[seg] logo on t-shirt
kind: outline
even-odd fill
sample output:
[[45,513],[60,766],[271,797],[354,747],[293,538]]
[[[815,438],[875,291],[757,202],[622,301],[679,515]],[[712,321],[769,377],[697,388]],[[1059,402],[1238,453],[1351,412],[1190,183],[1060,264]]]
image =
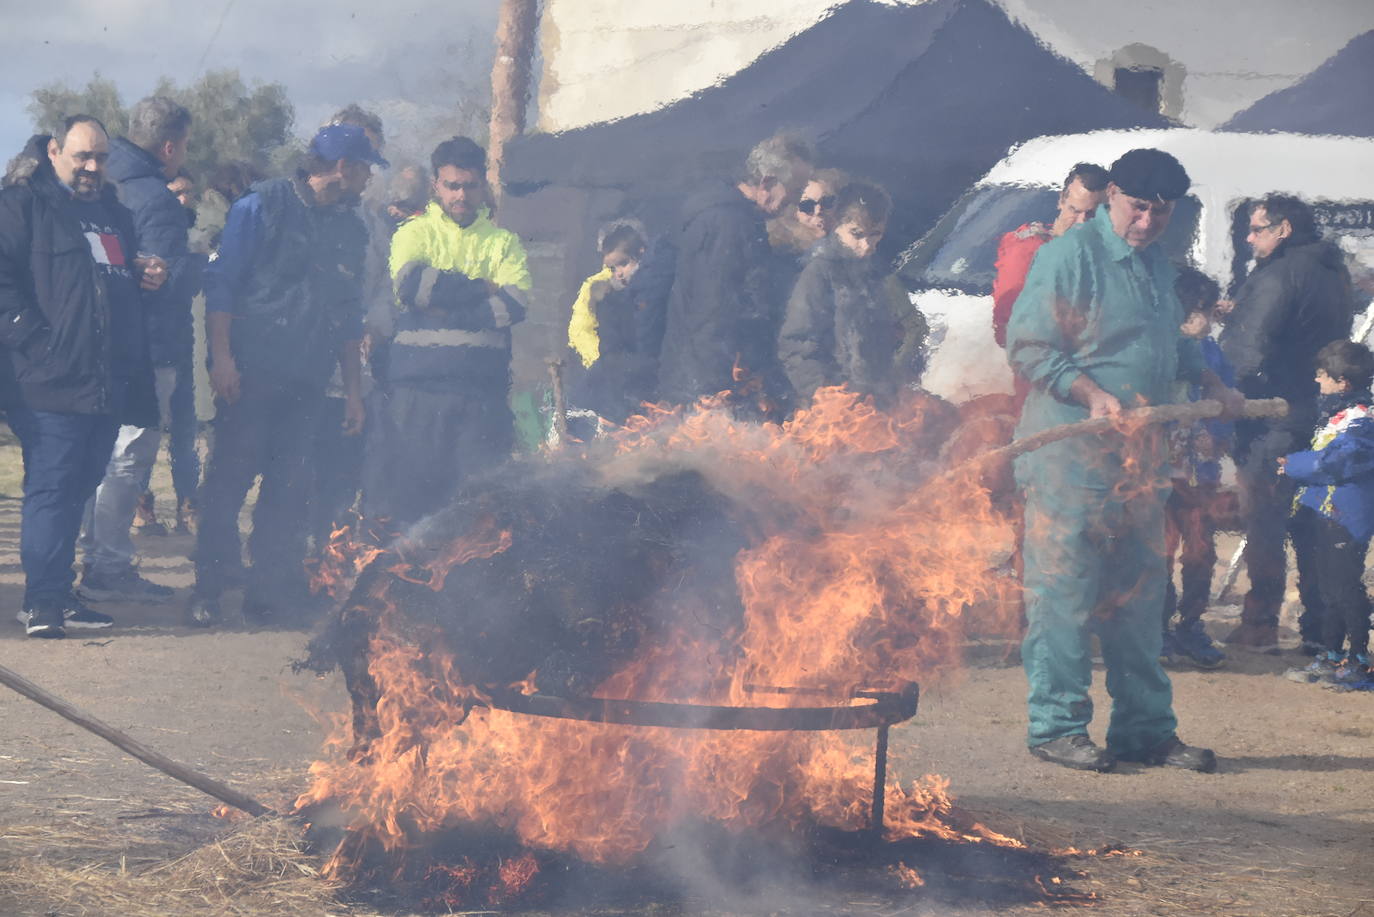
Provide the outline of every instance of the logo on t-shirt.
[[99,264],[109,266],[124,266],[126,262],[121,244],[117,235],[104,232],[88,231],[84,234],[90,246],[95,261]]
[[130,263],[118,235],[112,227],[83,219],[81,228],[90,248],[94,260],[104,274],[128,279],[133,277]]

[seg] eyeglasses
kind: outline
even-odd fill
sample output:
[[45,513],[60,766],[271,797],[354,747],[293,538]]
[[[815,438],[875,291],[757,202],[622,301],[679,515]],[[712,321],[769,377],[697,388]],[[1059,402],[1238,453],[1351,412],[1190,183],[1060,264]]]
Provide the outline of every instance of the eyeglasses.
[[1250,234],[1257,234],[1264,231],[1277,228],[1279,224],[1276,224],[1271,222],[1263,225],[1257,225],[1251,224],[1249,227]]
[[828,195],[817,199],[808,199],[804,198],[798,201],[797,206],[798,211],[807,215],[811,215],[815,213],[818,208],[823,211],[832,209],[836,201],[836,196],[832,195]]

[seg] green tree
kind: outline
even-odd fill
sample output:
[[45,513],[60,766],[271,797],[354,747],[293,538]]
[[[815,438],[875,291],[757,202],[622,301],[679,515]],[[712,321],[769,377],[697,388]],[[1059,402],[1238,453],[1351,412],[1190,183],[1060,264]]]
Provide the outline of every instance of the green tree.
[[[268,174],[282,172],[300,146],[291,133],[295,111],[281,83],[266,83],[249,88],[235,70],[211,71],[184,88],[168,77],[160,80],[151,94],[170,96],[188,109],[194,118],[187,167],[202,182],[221,164],[233,160],[245,160]],[[71,114],[88,113],[100,118],[115,136],[128,130],[128,114],[113,83],[97,73],[83,90],[77,91],[56,83],[34,91],[29,110],[39,131],[50,132]]]
[[67,117],[77,114],[86,114],[99,118],[113,135],[123,134],[128,128],[128,116],[116,85],[96,72],[82,90],[74,90],[60,83],[53,83],[33,91],[28,110],[33,119],[36,132],[50,134],[59,130]]

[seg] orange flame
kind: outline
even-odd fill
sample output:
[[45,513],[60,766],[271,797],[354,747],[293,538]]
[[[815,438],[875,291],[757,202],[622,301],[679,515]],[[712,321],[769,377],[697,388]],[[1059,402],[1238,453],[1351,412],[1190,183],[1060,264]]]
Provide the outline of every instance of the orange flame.
[[[743,626],[712,645],[694,644],[681,634],[647,648],[597,689],[598,697],[758,705],[757,684],[821,689],[837,704],[853,690],[944,678],[955,671],[968,635],[1011,635],[1018,630],[1014,581],[990,572],[1011,553],[1011,528],[976,475],[926,489],[951,426],[950,408],[914,392],[889,415],[844,389],[823,389],[812,406],[781,427],[738,421],[713,398],[687,410],[651,406],[622,426],[596,467],[612,483],[661,462],[699,468],[719,491],[755,512],[758,537],[736,559],[736,583],[744,608]],[[333,799],[352,815],[353,829],[393,852],[404,851],[419,835],[472,824],[510,833],[530,850],[567,851],[595,864],[627,863],[673,825],[707,818],[737,830],[785,831],[816,823],[854,832],[867,827],[873,772],[871,734],[673,730],[526,717],[487,707],[442,648],[409,646],[383,618],[368,661],[381,696],[377,711],[381,735],[361,761],[348,759],[349,736],[336,734],[298,808]],[[929,776],[908,786],[889,780],[885,834],[890,839],[921,836],[1020,846],[957,812],[944,778]],[[509,549],[514,536],[488,519],[427,563],[399,563],[392,572],[438,590],[452,566]],[[354,866],[342,845],[324,872],[344,878]],[[682,696],[701,683],[715,685],[710,697]]]

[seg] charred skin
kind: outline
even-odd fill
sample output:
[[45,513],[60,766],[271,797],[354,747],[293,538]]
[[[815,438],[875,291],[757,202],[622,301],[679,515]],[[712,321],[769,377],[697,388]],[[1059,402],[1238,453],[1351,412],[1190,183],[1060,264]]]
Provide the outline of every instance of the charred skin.
[[[465,681],[485,691],[502,690],[532,675],[541,692],[566,696],[589,694],[645,646],[671,639],[721,646],[721,635],[739,627],[743,610],[733,576],[735,555],[748,544],[749,519],[695,472],[674,470],[631,488],[596,487],[554,476],[518,480],[512,475],[470,489],[449,507],[426,520],[364,569],[326,634],[311,648],[317,656],[325,645],[343,672],[352,705],[354,760],[364,758],[380,731],[377,715],[380,689],[369,671],[369,652],[384,615],[387,629],[413,646],[436,646],[452,656]],[[458,539],[473,539],[475,534],[510,533],[501,549],[451,565],[435,580],[435,559],[449,556]]]

